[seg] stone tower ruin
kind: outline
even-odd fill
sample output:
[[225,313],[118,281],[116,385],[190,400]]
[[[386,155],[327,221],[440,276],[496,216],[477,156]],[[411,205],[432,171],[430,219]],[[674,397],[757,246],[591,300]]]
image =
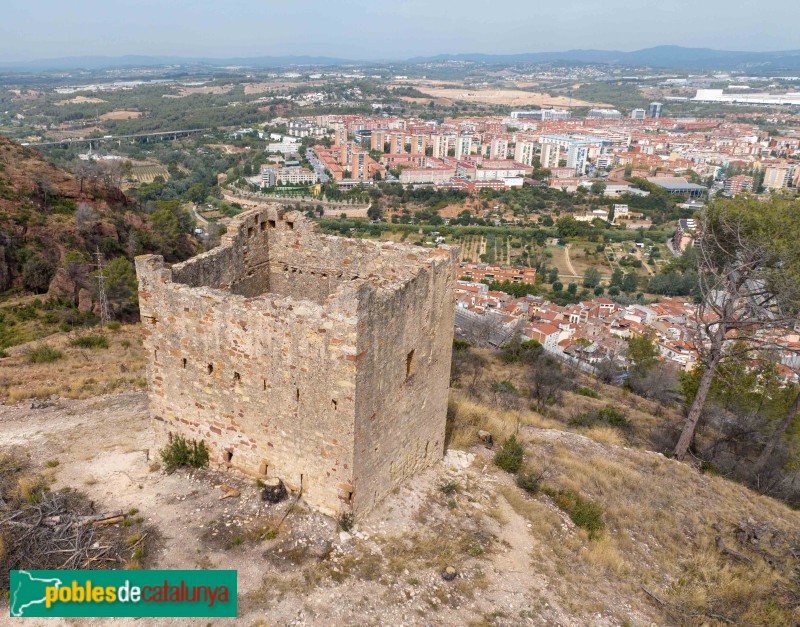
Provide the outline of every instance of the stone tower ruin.
[[298,212],[276,206],[244,213],[233,220],[219,247],[172,267],[159,256],[140,256],[136,261],[143,332],[149,357],[150,410],[159,447],[174,433],[205,441],[214,463],[257,477],[277,477],[302,494],[308,504],[331,515],[346,511],[362,516],[405,479],[443,456],[453,329],[457,250],[446,246],[437,249],[324,235]]

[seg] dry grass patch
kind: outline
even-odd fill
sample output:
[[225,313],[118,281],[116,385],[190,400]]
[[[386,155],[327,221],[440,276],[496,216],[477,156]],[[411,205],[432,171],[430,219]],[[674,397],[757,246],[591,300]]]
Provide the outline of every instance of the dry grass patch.
[[92,350],[72,345],[79,335],[75,332],[54,334],[47,338],[47,346],[63,355],[57,361],[48,363],[28,363],[31,346],[25,344],[7,349],[9,356],[0,362],[0,397],[13,404],[31,398],[45,398],[55,395],[71,398],[87,398],[101,394],[114,393],[144,389],[145,355],[141,345],[138,325],[124,325],[117,331],[96,327],[90,337],[100,337],[108,349]]
[[[720,478],[701,475],[689,467],[654,454],[604,445],[574,435],[540,432],[529,437],[527,455],[545,462],[548,473],[547,483],[562,491],[571,490],[602,505],[607,530],[598,540],[587,542],[578,534],[554,531],[552,525],[542,525],[550,541],[540,543],[540,562],[550,565],[555,575],[575,585],[594,586],[594,591],[611,596],[624,590],[651,604],[653,600],[641,590],[642,585],[665,603],[657,608],[678,623],[691,624],[729,620],[744,624],[795,624],[798,617],[790,599],[800,593],[790,574],[800,563],[788,547],[800,544],[800,514],[778,502],[759,495],[738,484]],[[736,524],[749,519],[770,528],[770,555],[737,539]],[[716,545],[716,525],[724,545],[744,555],[748,563],[720,552]],[[587,611],[593,594],[572,601],[574,611]]]
[[449,446],[456,448],[465,448],[475,444],[477,440],[477,431],[482,430],[492,433],[496,443],[501,442],[513,434],[518,427],[527,426],[548,429],[553,429],[561,426],[558,422],[543,417],[539,414],[528,410],[506,410],[495,407],[490,407],[477,401],[465,393],[451,389],[450,402],[448,408],[448,430]]

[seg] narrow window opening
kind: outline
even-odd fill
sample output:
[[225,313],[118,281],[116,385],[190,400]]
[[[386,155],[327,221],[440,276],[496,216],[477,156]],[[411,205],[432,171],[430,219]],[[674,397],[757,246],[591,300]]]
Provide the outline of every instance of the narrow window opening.
[[158,351],[156,348],[154,351],[154,360],[157,360],[158,358]]
[[233,452],[229,450],[223,453],[223,459],[224,463],[228,464],[232,464]]
[[347,502],[348,504],[352,504],[353,498],[353,492],[351,491],[350,490],[347,494]]
[[415,370],[415,350],[413,349],[407,354],[406,363],[406,378],[410,377],[414,374]]
[[264,379],[262,380],[263,386],[263,390],[266,391],[267,389],[267,383],[266,379]]
[[267,230],[267,223],[266,221],[262,221],[260,224],[260,228],[262,232]]
[[241,383],[241,376],[239,372],[234,372],[234,377],[233,375],[234,383],[237,384],[237,385]]
[[212,364],[208,364],[207,366],[207,370],[208,374],[212,374],[214,369],[213,365]]
[[253,237],[254,233],[254,229],[253,227],[249,227],[248,230],[248,237]]
[[299,401],[300,399],[300,392],[299,388],[296,388],[296,400]]
[[187,365],[187,358],[183,358],[182,361],[182,365],[183,369],[186,369]]
[[336,411],[338,405],[337,400],[333,399],[332,400],[332,407],[333,411]]
[[275,228],[276,226],[276,221],[274,220],[267,220],[268,228]]
[[294,229],[294,222],[288,221],[286,223],[290,231]]

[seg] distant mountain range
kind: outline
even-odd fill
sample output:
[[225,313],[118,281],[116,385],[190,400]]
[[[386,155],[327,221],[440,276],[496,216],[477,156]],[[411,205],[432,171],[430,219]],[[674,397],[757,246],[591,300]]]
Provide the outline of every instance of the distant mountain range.
[[630,52],[598,50],[573,50],[562,52],[546,52],[503,55],[470,54],[442,55],[410,59],[409,62],[423,63],[435,61],[469,61],[489,63],[541,63],[561,61],[565,62],[611,64],[615,65],[683,69],[741,69],[746,68],[775,70],[782,69],[800,69],[800,50],[769,52],[725,51],[703,48],[686,48],[678,46],[658,46]]
[[386,60],[360,61],[320,56],[274,56],[219,58],[132,55],[115,57],[99,56],[69,57],[21,62],[0,62],[0,69],[8,71],[91,70],[138,67],[183,66],[240,66],[256,68],[271,68],[301,66],[328,66],[361,65],[373,63],[405,63],[412,64],[454,61],[494,64],[540,63],[557,62],[603,64],[671,69],[706,70],[796,71],[800,70],[800,50],[769,52],[726,51],[703,48],[686,48],[678,46],[658,46],[630,52],[598,50],[577,50],[497,55],[476,53],[446,54],[400,60]]
[[299,66],[326,66],[360,64],[364,62],[331,57],[315,56],[278,56],[214,58],[167,56],[127,55],[118,57],[104,56],[79,56],[16,62],[0,62],[0,70],[29,72],[34,71],[99,70],[108,69],[174,66],[210,66],[214,67],[237,66],[260,68]]

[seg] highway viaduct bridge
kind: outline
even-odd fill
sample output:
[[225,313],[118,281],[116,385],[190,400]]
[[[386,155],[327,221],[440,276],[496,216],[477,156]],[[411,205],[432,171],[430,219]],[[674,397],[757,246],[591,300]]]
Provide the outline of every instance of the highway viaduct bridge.
[[63,145],[69,145],[79,143],[88,143],[90,147],[95,143],[110,142],[120,142],[129,139],[131,143],[138,141],[151,142],[149,141],[171,140],[213,130],[209,128],[202,129],[194,129],[145,133],[122,135],[108,135],[100,137],[80,138],[68,138],[61,140],[36,143],[26,143],[21,145],[35,147],[41,147]]

